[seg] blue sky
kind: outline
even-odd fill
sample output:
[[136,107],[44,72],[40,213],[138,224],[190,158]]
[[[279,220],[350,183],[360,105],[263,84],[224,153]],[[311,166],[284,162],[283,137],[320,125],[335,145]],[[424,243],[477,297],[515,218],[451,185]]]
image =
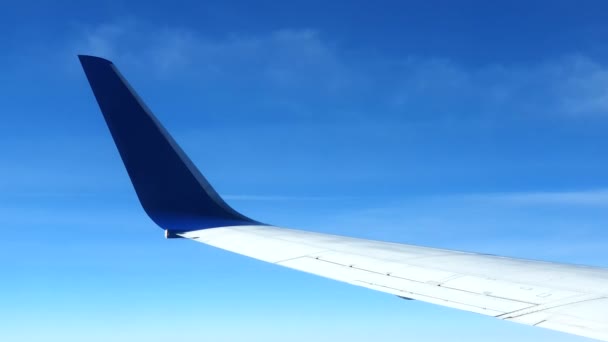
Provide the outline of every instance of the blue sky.
[[370,339],[444,341],[580,341],[584,339],[393,297],[285,269],[187,241],[167,241],[141,209],[76,58],[77,53],[96,54],[112,59],[215,187],[235,208],[254,218],[279,225],[367,238],[607,267],[608,175],[608,83],[607,4],[602,1],[513,1],[502,4],[487,1],[349,2],[296,1],[286,2],[175,1],[159,5],[146,2],[23,2],[3,6],[0,21],[2,51],[0,55],[0,141],[4,147],[0,166],[0,222],[4,228],[0,244],[0,340],[7,341],[201,341],[366,341]]

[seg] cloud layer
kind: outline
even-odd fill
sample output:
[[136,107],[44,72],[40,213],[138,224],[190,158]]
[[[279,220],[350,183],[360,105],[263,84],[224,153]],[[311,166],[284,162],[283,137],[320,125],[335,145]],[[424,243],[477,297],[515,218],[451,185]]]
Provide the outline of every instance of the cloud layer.
[[330,115],[363,117],[433,119],[505,116],[518,117],[553,115],[571,117],[608,114],[608,69],[596,61],[581,55],[570,55],[554,60],[541,61],[532,65],[496,65],[464,66],[442,56],[426,57],[413,55],[386,57],[379,57],[371,51],[365,56],[341,47],[315,30],[280,30],[264,34],[244,36],[229,36],[213,39],[193,30],[171,27],[158,28],[135,21],[123,21],[89,28],[72,43],[72,49],[80,53],[96,54],[116,60],[122,66],[163,79],[197,79],[204,84],[257,92],[261,101],[272,101],[280,108],[291,112],[315,110],[315,104],[324,103]]

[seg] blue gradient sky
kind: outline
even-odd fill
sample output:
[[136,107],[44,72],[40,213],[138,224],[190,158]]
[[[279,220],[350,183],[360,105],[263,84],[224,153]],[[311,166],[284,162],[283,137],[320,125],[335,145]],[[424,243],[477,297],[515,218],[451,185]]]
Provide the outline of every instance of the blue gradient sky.
[[14,2],[0,10],[0,114],[0,159],[0,341],[368,341],[372,339],[387,341],[581,341],[585,339],[397,298],[281,268],[188,241],[166,241],[140,207],[77,60],[77,53],[96,54],[112,59],[228,203],[249,216],[279,225],[361,237],[564,262],[608,266],[608,155],[608,43],[607,4],[602,1],[514,1],[499,5],[488,1],[346,2],[307,1],[282,2],[174,1],[160,6],[144,2]]

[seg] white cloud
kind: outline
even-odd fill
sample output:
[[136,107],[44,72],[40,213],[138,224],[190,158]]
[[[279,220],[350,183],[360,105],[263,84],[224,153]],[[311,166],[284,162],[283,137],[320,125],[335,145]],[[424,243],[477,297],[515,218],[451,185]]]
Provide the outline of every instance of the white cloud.
[[[567,56],[554,60],[541,61],[533,65],[501,65],[464,66],[446,58],[422,58],[414,55],[393,57],[371,57],[358,61],[313,29],[280,30],[264,34],[211,37],[189,29],[172,27],[155,27],[131,20],[89,28],[73,45],[78,53],[97,54],[116,60],[119,65],[160,77],[204,79],[207,84],[229,84],[233,88],[249,86],[279,102],[284,99],[283,106],[294,106],[294,101],[302,104],[311,103],[321,99],[336,113],[343,110],[353,113],[374,111],[374,116],[397,118],[412,117],[423,118],[450,117],[556,115],[561,116],[608,115],[608,68],[584,56]],[[369,104],[372,108],[360,108],[362,102]]]
[[583,206],[608,206],[608,189],[593,189],[595,190],[579,191],[553,192],[526,192],[504,193],[480,194],[465,196],[470,199],[481,200],[497,201],[508,204],[527,205],[560,205]]
[[580,113],[599,112],[608,113],[608,69],[584,57],[579,57],[572,60],[568,66],[570,69],[564,72],[565,75],[564,92],[571,95],[563,98],[563,104],[568,112],[575,114]]
[[476,113],[461,113],[465,110],[492,115],[497,114],[517,116],[532,115],[580,115],[595,114],[608,115],[608,69],[596,62],[583,56],[565,56],[559,59],[547,61],[533,65],[489,65],[466,68],[446,59],[429,59],[411,58],[399,66],[400,72],[395,81],[397,85],[393,91],[392,103],[399,108],[423,108],[425,112],[437,115],[451,114],[456,112],[460,115],[468,115]]
[[222,198],[233,201],[334,201],[347,200],[354,199],[351,197],[346,197],[324,196],[299,196],[295,195],[291,196],[287,195],[247,195],[243,194],[237,195],[232,195],[222,195]]
[[280,30],[264,35],[230,36],[219,39],[208,37],[187,29],[170,27],[157,28],[134,21],[126,21],[103,25],[86,30],[84,35],[76,40],[73,48],[80,53],[90,53],[113,59],[123,65],[135,66],[159,74],[175,73],[177,77],[182,77],[184,68],[188,68],[186,72],[216,78],[238,75],[242,78],[261,78],[265,81],[281,86],[296,86],[307,79],[314,80],[332,87],[339,85],[341,80],[336,75],[342,66],[332,50],[320,39],[318,32],[311,30]]
[[322,218],[318,215],[298,226],[307,226],[311,229],[343,235],[444,248],[527,258],[590,264],[604,267],[608,262],[608,257],[603,257],[605,248],[608,198],[608,188],[585,191],[553,192],[525,192],[445,195],[401,197],[392,200],[367,198],[361,207],[344,206]]
[[116,43],[126,35],[127,35],[130,30],[128,23],[112,23],[110,24],[104,24],[91,29],[87,29],[84,33],[79,44],[86,53],[103,56],[115,56],[117,53],[117,48]]

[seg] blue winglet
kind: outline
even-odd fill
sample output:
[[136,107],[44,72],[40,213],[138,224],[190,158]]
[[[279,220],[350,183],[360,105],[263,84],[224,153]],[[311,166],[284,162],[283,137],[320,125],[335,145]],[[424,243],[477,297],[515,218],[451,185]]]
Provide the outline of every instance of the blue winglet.
[[111,62],[99,57],[79,55],[80,61],[136,192],[140,202],[149,217],[159,226],[173,233],[223,226],[262,224],[237,212],[225,203],[152,113]]

